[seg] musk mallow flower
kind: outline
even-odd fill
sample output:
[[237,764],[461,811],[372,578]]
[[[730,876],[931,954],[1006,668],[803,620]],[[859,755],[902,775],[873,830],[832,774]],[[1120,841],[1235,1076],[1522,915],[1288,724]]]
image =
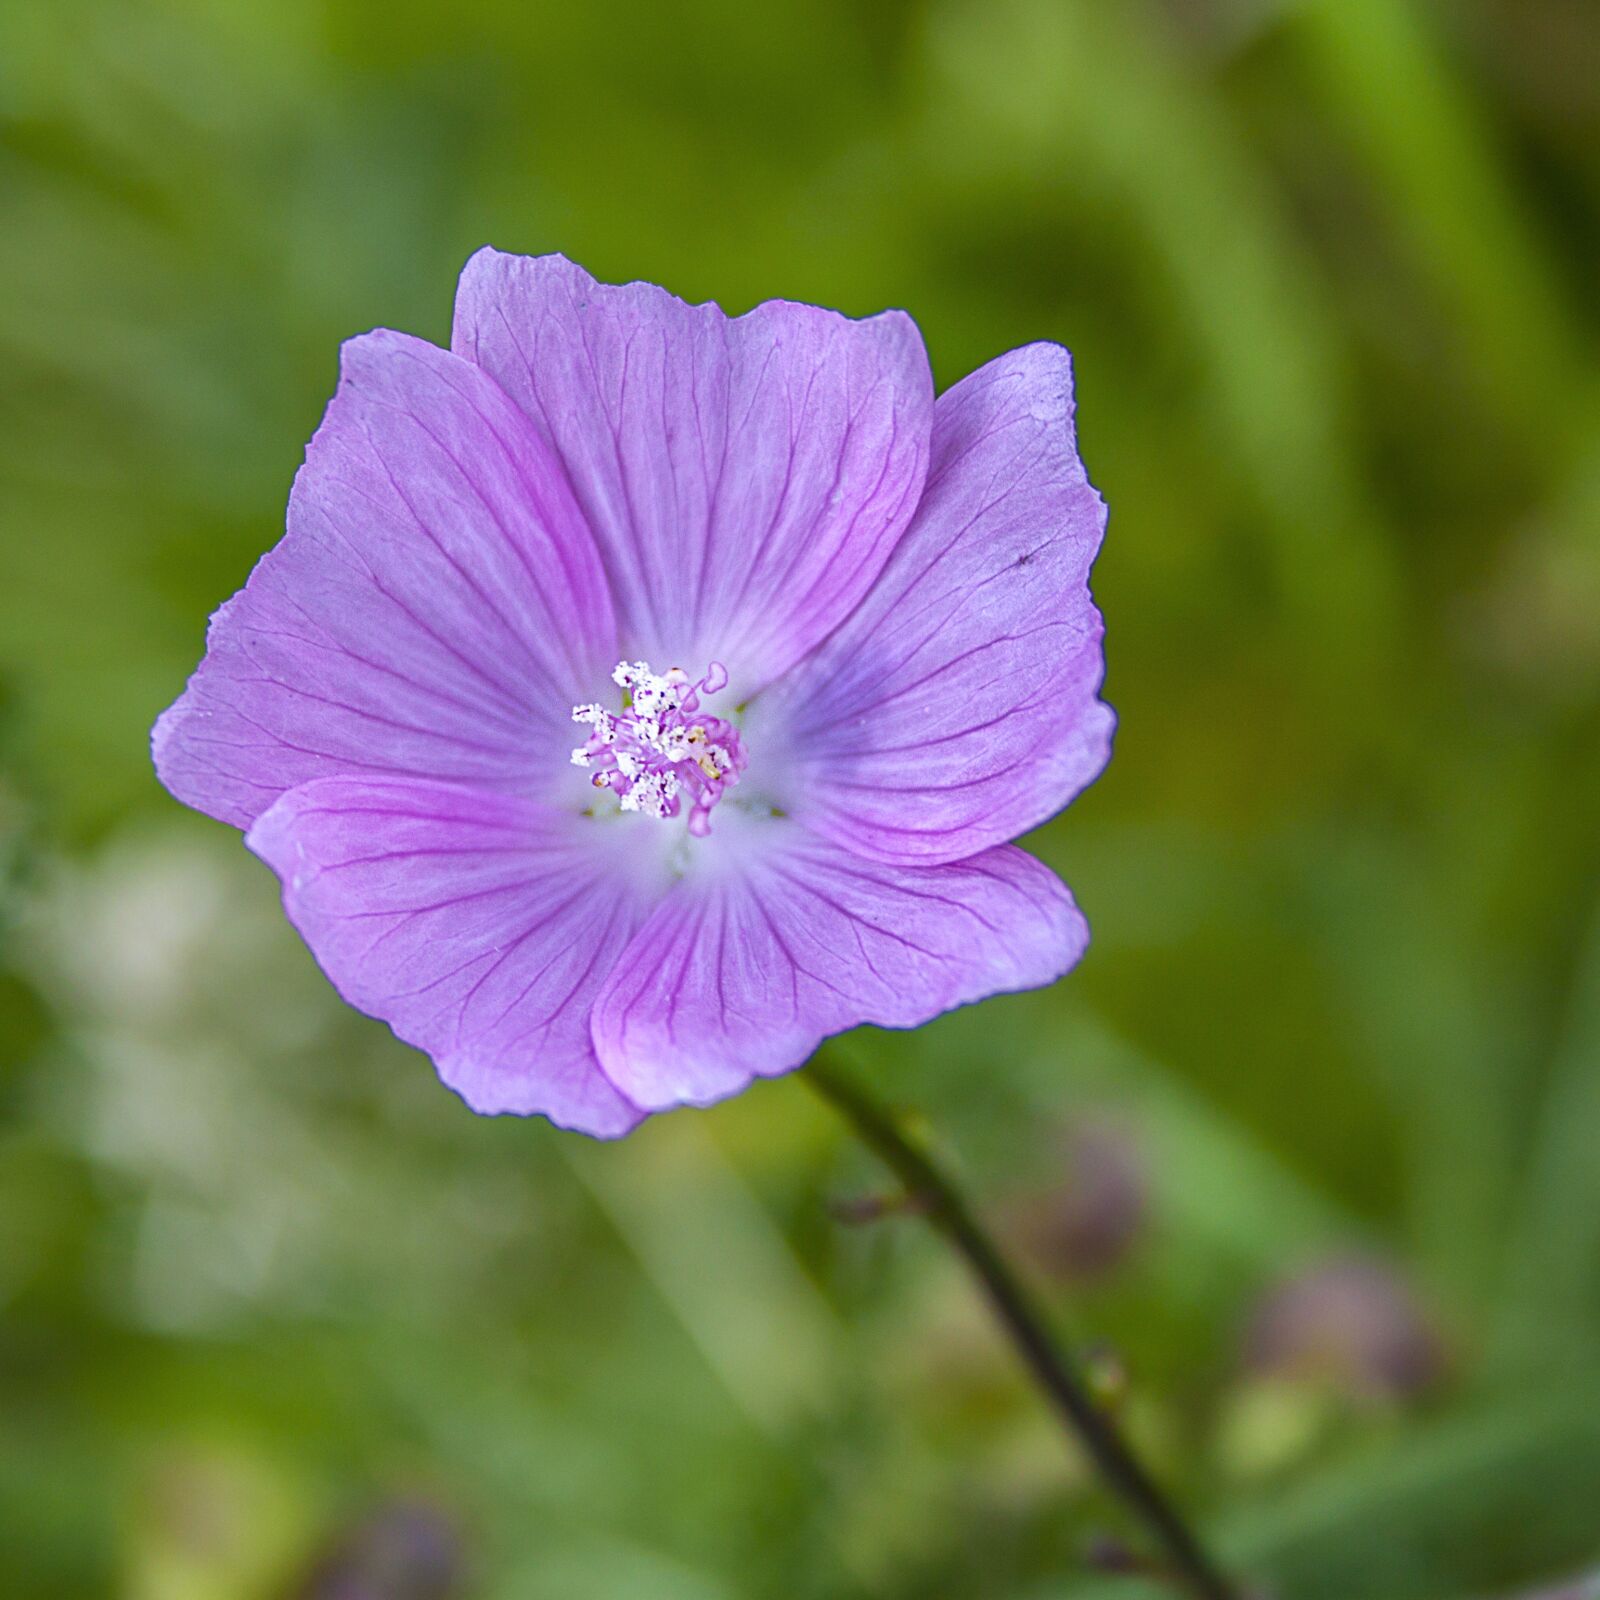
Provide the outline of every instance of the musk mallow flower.
[[443,1080],[479,1112],[537,1113],[597,1136],[620,1136],[651,1112],[713,1101],[801,1064],[823,1037],[865,1022],[902,1029],[989,994],[1047,984],[1075,965],[1088,939],[1084,920],[1056,874],[1008,841],[1059,811],[1106,763],[1113,717],[1099,699],[1102,625],[1086,585],[1105,517],[1076,452],[1069,356],[1041,343],[1000,356],[936,399],[918,328],[900,311],[857,320],[809,305],[770,301],[737,318],[646,284],[603,285],[562,257],[525,258],[482,250],[462,272],[450,349],[382,330],[345,345],[337,390],[293,486],[285,536],[212,620],[205,659],[153,733],[158,774],[179,800],[237,827],[281,879],[287,914],[343,997],[431,1056]]

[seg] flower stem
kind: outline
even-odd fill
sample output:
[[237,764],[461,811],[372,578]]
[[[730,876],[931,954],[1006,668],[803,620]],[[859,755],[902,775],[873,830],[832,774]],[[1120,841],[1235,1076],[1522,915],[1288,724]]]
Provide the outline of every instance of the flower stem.
[[917,1199],[925,1216],[945,1236],[975,1275],[999,1323],[1075,1438],[1087,1452],[1105,1480],[1162,1549],[1167,1577],[1182,1591],[1201,1600],[1237,1600],[1236,1592],[1215,1568],[1196,1537],[1102,1409],[1093,1401],[1075,1364],[1055,1343],[1037,1304],[948,1173],[926,1149],[906,1136],[893,1114],[871,1097],[855,1080],[818,1055],[805,1068],[801,1076],[844,1117]]

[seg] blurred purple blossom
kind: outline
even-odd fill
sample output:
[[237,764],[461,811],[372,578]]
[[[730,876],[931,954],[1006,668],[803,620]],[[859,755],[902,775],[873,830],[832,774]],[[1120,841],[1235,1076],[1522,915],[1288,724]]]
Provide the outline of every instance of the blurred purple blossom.
[[936,400],[919,331],[900,311],[856,321],[816,307],[772,301],[736,319],[644,284],[605,286],[562,257],[523,258],[482,250],[462,273],[451,350],[383,330],[345,345],[339,387],[293,487],[286,536],[212,620],[205,660],[153,734],[157,770],[176,797],[239,828],[282,879],[285,910],[343,996],[431,1055],[445,1081],[481,1112],[537,1113],[598,1136],[620,1136],[653,1111],[714,1101],[802,1063],[823,1037],[863,1022],[906,1028],[985,994],[1046,984],[1076,964],[1088,932],[1065,886],[1009,840],[1055,814],[1103,769],[1114,719],[1099,699],[1102,624],[1086,587],[1105,517],[1076,453],[1069,355],[1043,343],[998,358]]
[[1102,1276],[1120,1266],[1136,1243],[1149,1217],[1149,1176],[1144,1155],[1133,1132],[1123,1124],[1103,1117],[1085,1116],[1072,1122],[1058,1137],[1055,1179],[1018,1210],[1017,1233],[1043,1271],[1074,1281]]
[[1244,1336],[1245,1363],[1259,1376],[1319,1379],[1362,1400],[1402,1400],[1424,1391],[1442,1374],[1445,1362],[1443,1343],[1409,1283],[1388,1263],[1366,1256],[1342,1256],[1317,1263],[1274,1287],[1255,1307]]
[[404,1498],[379,1506],[336,1535],[291,1591],[291,1600],[449,1600],[462,1592],[465,1559],[461,1536],[453,1521],[434,1505],[420,1499]]

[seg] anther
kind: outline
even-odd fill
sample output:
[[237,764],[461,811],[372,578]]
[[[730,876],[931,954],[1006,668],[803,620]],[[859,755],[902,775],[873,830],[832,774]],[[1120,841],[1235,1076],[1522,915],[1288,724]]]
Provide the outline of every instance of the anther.
[[689,833],[700,838],[710,832],[709,815],[726,788],[736,783],[747,762],[738,731],[728,722],[702,711],[699,700],[725,688],[730,678],[724,665],[714,661],[697,683],[679,666],[659,676],[644,661],[619,662],[610,676],[628,699],[624,709],[614,714],[593,703],[573,706],[573,721],[591,726],[589,741],[570,752],[572,765],[597,768],[590,783],[617,795],[622,811],[638,811],[661,820],[679,817],[687,803]]

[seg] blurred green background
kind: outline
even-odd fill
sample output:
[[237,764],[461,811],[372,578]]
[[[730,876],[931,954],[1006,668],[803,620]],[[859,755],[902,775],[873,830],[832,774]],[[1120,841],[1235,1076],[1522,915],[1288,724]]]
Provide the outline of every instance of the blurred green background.
[[0,1593],[23,1600],[569,1600],[1140,1599],[1142,1582],[1086,1574],[1085,1545],[1128,1528],[1063,1446],[951,1263],[914,1220],[835,1221],[884,1180],[793,1080],[602,1148],[535,1123],[474,1120],[384,1028],[343,1011],[278,913],[274,883],[229,831],[170,802],[149,772],[146,729],[200,655],[205,618],[278,535],[289,482],[333,384],[339,339],[378,324],[446,340],[455,273],[474,247],[566,252],[605,278],[645,277],[737,310],[771,295],[916,314],[944,385],[1004,349],[1042,336],[1076,351],[1083,453],[1113,512],[1097,580],[1122,731],[1108,776],[1033,843],[1076,887],[1097,935],[1084,966],[1050,993],[984,1004],[910,1037],[861,1034],[847,1048],[885,1094],[920,1109],[1100,1371],[1133,1431],[1230,1560],[1289,1600],[1456,1600],[1535,1589],[1600,1562],[1600,16],[1592,0],[772,0],[675,6],[336,0],[6,0],[0,28]]

